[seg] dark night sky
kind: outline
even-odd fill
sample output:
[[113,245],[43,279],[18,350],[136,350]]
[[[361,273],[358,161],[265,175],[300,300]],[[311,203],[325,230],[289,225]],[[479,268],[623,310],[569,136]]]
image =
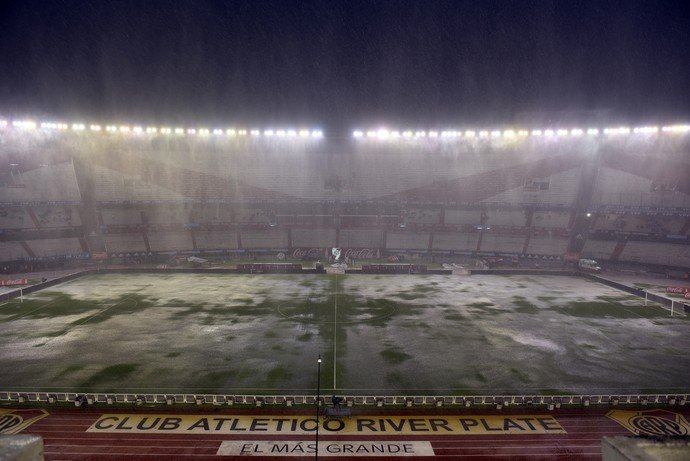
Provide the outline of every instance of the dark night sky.
[[50,116],[71,120],[133,121],[147,123],[296,125],[302,123],[334,130],[381,123],[419,127],[511,122],[524,113],[608,110],[616,120],[683,121],[690,119],[690,15],[685,1],[470,1],[262,1],[50,0],[0,0],[0,114]]

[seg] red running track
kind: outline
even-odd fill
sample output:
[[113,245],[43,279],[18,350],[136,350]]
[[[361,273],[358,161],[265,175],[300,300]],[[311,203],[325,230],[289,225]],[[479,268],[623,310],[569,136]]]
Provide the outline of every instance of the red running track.
[[[43,437],[46,460],[171,460],[226,460],[245,456],[221,456],[217,454],[222,442],[236,440],[314,442],[314,437],[309,435],[229,433],[214,432],[206,434],[170,433],[86,432],[104,414],[135,415],[140,418],[148,414],[179,416],[186,416],[200,414],[184,410],[172,411],[167,409],[149,408],[116,409],[104,408],[47,409],[48,415],[25,428],[21,433],[38,435]],[[555,459],[601,459],[601,437],[633,435],[623,425],[605,416],[610,409],[562,409],[549,412],[532,410],[525,413],[531,415],[552,415],[565,432],[541,434],[536,433],[471,435],[465,434],[442,435],[420,434],[409,435],[325,434],[321,430],[320,442],[341,441],[395,441],[400,442],[425,441],[430,443],[435,458],[479,460],[499,459],[510,460]],[[469,411],[434,411],[404,412],[377,408],[363,410],[361,415],[356,409],[354,417],[456,418],[465,415],[484,415],[519,418],[521,413],[473,409]],[[260,417],[261,412],[226,408],[221,410],[213,409],[204,413],[216,417],[248,416]],[[263,414],[307,415],[312,413],[284,409],[280,411],[268,410]],[[287,459],[287,456],[259,456],[258,459]],[[672,411],[687,418],[689,411],[677,408]],[[381,456],[356,456],[360,459],[382,460]],[[430,456],[410,456],[410,460],[429,460]],[[312,453],[294,458],[314,457]]]

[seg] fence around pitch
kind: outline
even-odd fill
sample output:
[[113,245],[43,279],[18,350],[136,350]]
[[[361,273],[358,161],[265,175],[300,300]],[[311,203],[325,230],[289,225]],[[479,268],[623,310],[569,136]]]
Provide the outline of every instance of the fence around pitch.
[[[494,406],[498,407],[523,406],[546,406],[550,408],[566,406],[613,405],[685,405],[690,394],[681,392],[680,394],[605,394],[567,395],[497,395],[475,396],[422,396],[360,395],[344,396],[343,404],[349,407],[356,406],[433,406],[437,407],[450,406],[470,407],[475,406]],[[317,400],[315,395],[246,395],[208,394],[106,393],[50,392],[34,391],[1,391],[0,401],[24,403],[72,403],[77,406],[98,404],[113,405],[171,405],[176,404],[207,405],[246,405],[260,407],[267,405],[291,406],[296,405],[315,405]],[[325,404],[329,397],[321,397],[320,402]]]

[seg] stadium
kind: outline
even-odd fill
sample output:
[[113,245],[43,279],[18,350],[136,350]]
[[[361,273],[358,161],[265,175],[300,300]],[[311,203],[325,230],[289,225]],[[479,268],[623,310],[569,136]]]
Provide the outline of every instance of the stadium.
[[449,129],[362,129],[341,137],[313,128],[195,127],[111,125],[9,119],[0,122],[0,253],[3,282],[0,311],[0,401],[87,406],[150,405],[160,408],[180,405],[288,408],[342,396],[344,408],[543,408],[629,404],[679,407],[687,398],[690,237],[690,126],[464,127]]

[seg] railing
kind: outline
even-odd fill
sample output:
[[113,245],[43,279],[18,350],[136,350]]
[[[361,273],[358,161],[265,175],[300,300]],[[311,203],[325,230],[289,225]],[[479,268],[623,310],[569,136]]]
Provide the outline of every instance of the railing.
[[[442,407],[447,406],[465,407],[478,406],[490,406],[500,409],[513,406],[544,407],[550,410],[564,406],[587,407],[591,405],[652,405],[685,406],[690,393],[679,394],[622,394],[570,395],[497,395],[475,396],[444,396],[362,395],[344,396],[342,404],[348,406],[401,406],[405,407],[422,406]],[[181,404],[202,405],[206,404],[220,406],[247,405],[259,407],[270,405],[292,406],[297,405],[314,405],[317,398],[313,395],[244,395],[208,394],[106,393],[18,391],[0,391],[0,401],[23,403],[72,403],[76,406],[99,404],[112,405],[132,404],[137,405],[166,405]],[[323,397],[319,399],[323,402],[328,398]]]

